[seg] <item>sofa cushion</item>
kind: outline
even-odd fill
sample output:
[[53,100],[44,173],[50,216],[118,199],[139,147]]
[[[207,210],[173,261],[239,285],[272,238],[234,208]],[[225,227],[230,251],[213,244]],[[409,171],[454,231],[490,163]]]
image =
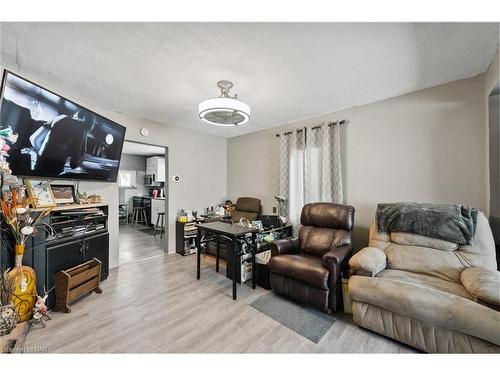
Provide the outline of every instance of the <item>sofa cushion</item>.
[[341,229],[348,231],[352,231],[354,218],[354,208],[351,206],[344,205],[327,202],[322,202],[318,203],[311,203],[304,206],[301,213],[301,225],[305,226],[320,227],[324,228]]
[[271,258],[268,264],[271,273],[280,274],[309,285],[324,290],[328,290],[328,281],[329,273],[327,269],[322,266],[322,258],[316,256],[303,253],[298,254],[287,254],[275,256]]
[[500,345],[500,312],[494,310],[468,299],[441,290],[394,279],[375,277],[353,276],[349,280],[349,290],[352,300],[376,306],[389,311],[423,321],[436,326],[463,333]]
[[451,242],[439,239],[432,238],[417,234],[402,232],[394,232],[390,234],[392,242],[402,245],[418,246],[436,249],[446,251],[453,251],[458,248],[458,244]]
[[471,267],[463,270],[461,274],[461,281],[464,286],[472,295],[476,301],[480,300],[489,304],[496,306],[500,306],[500,272],[495,270],[490,270],[477,267]]
[[384,251],[392,242],[391,241],[390,234],[382,232],[378,232],[378,231],[374,222],[373,222],[370,227],[369,234],[369,241],[368,246],[370,247],[374,247],[379,248],[379,249]]
[[487,218],[482,212],[478,212],[476,231],[473,245],[463,245],[458,248],[456,252],[467,264],[468,267],[480,267],[493,270],[497,270],[497,264],[495,248],[495,243],[491,229]]
[[349,245],[351,242],[351,232],[344,230],[337,230],[329,228],[302,226],[299,230],[299,235],[301,247],[301,250],[307,253],[315,255],[320,257],[327,253],[331,249],[345,245]]
[[462,284],[457,283],[444,280],[440,278],[428,275],[406,271],[398,270],[386,269],[377,274],[376,277],[409,283],[443,291],[449,293],[471,300],[473,299],[470,293],[466,290]]
[[352,256],[349,261],[349,265],[352,270],[356,271],[356,274],[361,274],[367,276],[374,276],[386,268],[386,257],[385,253],[381,250],[375,247],[366,247],[361,250]]
[[459,258],[455,252],[437,250],[426,247],[401,245],[393,243],[389,243],[391,244],[384,250],[387,257],[387,268],[408,271],[418,273],[422,273],[441,278],[448,281],[460,283],[460,274],[466,266]]

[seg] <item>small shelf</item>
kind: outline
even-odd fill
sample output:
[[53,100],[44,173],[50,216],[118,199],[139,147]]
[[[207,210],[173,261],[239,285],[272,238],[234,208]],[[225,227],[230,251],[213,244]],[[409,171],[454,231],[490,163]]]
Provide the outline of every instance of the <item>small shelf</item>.
[[[76,204],[60,206],[55,206],[57,207],[52,208],[51,212],[65,211],[70,210],[81,209],[90,208],[94,208],[107,206],[107,204],[103,203],[97,203],[95,204]],[[31,210],[34,212],[38,212],[43,211],[49,209],[47,208],[38,208]]]
[[56,235],[55,237],[47,238],[47,243],[52,243],[58,241],[63,241],[68,238],[86,236],[105,231],[107,231],[107,227],[108,215],[105,209],[100,212],[89,211],[89,214],[77,215],[73,215],[69,212],[73,210],[60,210],[56,212],[52,212],[48,220]]
[[[184,256],[187,255],[195,254],[196,250],[195,243],[197,235],[196,233],[192,233],[197,224],[201,222],[201,220],[196,221],[182,222],[176,221],[176,252]],[[186,231],[186,227],[188,228]]]

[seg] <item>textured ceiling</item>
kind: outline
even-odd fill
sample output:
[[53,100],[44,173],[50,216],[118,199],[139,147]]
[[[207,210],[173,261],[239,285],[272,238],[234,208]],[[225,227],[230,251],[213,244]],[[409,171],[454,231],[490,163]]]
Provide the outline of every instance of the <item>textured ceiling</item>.
[[[48,23],[1,23],[1,64],[52,88],[61,88],[66,94],[98,108],[122,112],[133,116],[227,137],[248,133],[300,119],[376,101],[455,80],[474,76],[485,71],[498,45],[499,24],[457,24],[451,23],[431,24],[265,23]],[[221,128],[200,122],[197,113],[198,102],[218,95],[217,81],[222,79],[233,80],[235,93],[252,107],[252,119],[246,124],[233,128]]]

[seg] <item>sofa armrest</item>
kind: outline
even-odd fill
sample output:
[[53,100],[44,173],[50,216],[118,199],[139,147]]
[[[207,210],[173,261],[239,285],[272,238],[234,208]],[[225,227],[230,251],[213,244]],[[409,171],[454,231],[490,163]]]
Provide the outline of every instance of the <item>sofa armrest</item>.
[[323,267],[328,268],[326,269],[332,270],[334,266],[340,264],[347,263],[347,260],[352,252],[352,245],[343,245],[332,249],[322,256],[322,261]]
[[370,276],[374,276],[386,268],[386,257],[385,253],[381,250],[377,248],[373,247],[366,247],[355,254],[350,258],[349,263],[350,268],[355,271],[355,273],[359,275]]
[[271,256],[274,256],[284,254],[291,254],[299,252],[300,247],[300,243],[299,238],[296,238],[292,239],[284,239],[275,241],[271,243]]
[[478,267],[471,267],[469,268],[465,268],[461,273],[460,277],[462,284],[465,288],[473,297],[476,302],[483,302],[497,309],[500,307],[500,272],[496,270],[491,270]]
[[342,288],[341,277],[343,270],[348,269],[348,261],[353,249],[352,244],[337,247],[330,250],[322,257],[322,266],[327,269],[329,273],[328,275],[329,301],[329,306],[336,312],[341,305],[342,297]]

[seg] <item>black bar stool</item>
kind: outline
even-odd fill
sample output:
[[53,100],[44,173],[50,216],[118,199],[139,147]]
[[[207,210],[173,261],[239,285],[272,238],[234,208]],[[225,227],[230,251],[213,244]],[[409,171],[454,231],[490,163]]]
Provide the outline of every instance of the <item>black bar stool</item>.
[[[154,230],[154,237],[156,236],[156,232],[159,231],[160,231],[160,238],[161,240],[164,232],[164,220],[165,212],[158,212],[157,215],[157,219],[156,224]],[[160,219],[161,221],[161,225],[159,225],[160,223]]]
[[135,228],[137,228],[137,224],[142,224],[146,226],[147,226],[147,220],[145,208],[141,206],[133,208],[132,223],[135,224]]

